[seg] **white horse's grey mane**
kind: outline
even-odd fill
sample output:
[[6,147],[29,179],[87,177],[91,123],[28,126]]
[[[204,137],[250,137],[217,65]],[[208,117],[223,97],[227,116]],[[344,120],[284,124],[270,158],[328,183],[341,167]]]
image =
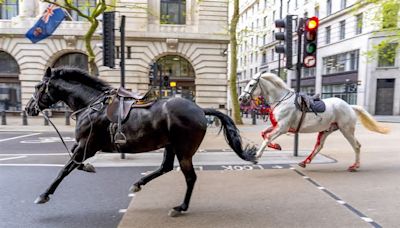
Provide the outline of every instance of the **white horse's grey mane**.
[[283,80],[275,74],[271,73],[264,73],[261,75],[261,79],[262,78],[269,81],[274,84],[274,85],[283,89],[293,90],[290,88],[289,88]]

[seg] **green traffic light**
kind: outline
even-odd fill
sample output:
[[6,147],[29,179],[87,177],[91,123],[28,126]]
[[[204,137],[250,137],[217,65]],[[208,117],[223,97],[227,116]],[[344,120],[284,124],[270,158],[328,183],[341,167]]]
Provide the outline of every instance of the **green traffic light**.
[[309,54],[311,54],[315,52],[316,50],[316,44],[314,43],[311,43],[307,44],[306,48],[306,52]]

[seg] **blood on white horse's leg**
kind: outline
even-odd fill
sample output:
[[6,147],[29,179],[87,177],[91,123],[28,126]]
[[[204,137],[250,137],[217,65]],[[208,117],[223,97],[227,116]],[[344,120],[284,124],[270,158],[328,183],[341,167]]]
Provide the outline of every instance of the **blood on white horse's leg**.
[[[266,139],[267,134],[271,132],[274,128],[275,127],[271,126],[261,132],[261,135],[263,139]],[[270,148],[276,149],[277,150],[281,150],[281,146],[279,144],[270,142],[267,146]]]
[[337,123],[332,123],[329,129],[325,131],[321,132],[319,132],[315,146],[312,152],[304,161],[299,163],[298,165],[304,168],[307,166],[305,165],[311,163],[312,159],[318,154],[323,147],[326,139],[328,136],[330,134],[335,131],[339,129]]
[[261,146],[258,150],[256,154],[256,157],[257,159],[261,157],[266,146],[270,143],[275,139],[287,131],[286,127],[278,127],[276,126],[271,132],[267,134]]
[[298,164],[300,166],[304,168],[307,166],[305,165],[311,163],[311,162],[317,150],[319,151],[321,147],[321,140],[324,135],[324,132],[319,132],[318,134],[317,141],[312,152],[311,153],[306,159]]

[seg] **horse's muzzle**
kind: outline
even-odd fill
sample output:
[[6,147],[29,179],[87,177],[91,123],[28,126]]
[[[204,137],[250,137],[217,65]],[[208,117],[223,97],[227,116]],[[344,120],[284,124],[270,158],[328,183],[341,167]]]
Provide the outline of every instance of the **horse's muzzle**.
[[249,96],[244,95],[240,95],[238,99],[241,104],[244,105],[248,105],[250,101],[251,100],[247,97]]
[[36,116],[38,115],[40,110],[37,107],[36,103],[32,97],[27,104],[25,108],[25,112],[26,111],[28,115],[32,116]]

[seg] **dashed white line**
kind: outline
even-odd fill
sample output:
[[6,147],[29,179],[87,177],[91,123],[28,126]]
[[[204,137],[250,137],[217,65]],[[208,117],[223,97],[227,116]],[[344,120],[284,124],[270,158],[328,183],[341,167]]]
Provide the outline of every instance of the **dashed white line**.
[[23,138],[37,135],[42,134],[40,133],[34,133],[30,134],[24,135],[8,138],[2,139],[0,139],[0,142],[9,141],[15,139]]
[[58,164],[15,164],[9,163],[11,164],[3,163],[5,164],[0,164],[0,166],[4,166],[19,167],[63,167],[66,165]]
[[22,158],[26,158],[28,156],[18,156],[16,157],[12,157],[4,158],[0,158],[0,161],[10,160]]
[[127,209],[121,209],[120,208],[119,213],[126,213],[127,211]]
[[374,221],[373,219],[366,217],[362,217],[360,218],[366,222],[370,223]]

